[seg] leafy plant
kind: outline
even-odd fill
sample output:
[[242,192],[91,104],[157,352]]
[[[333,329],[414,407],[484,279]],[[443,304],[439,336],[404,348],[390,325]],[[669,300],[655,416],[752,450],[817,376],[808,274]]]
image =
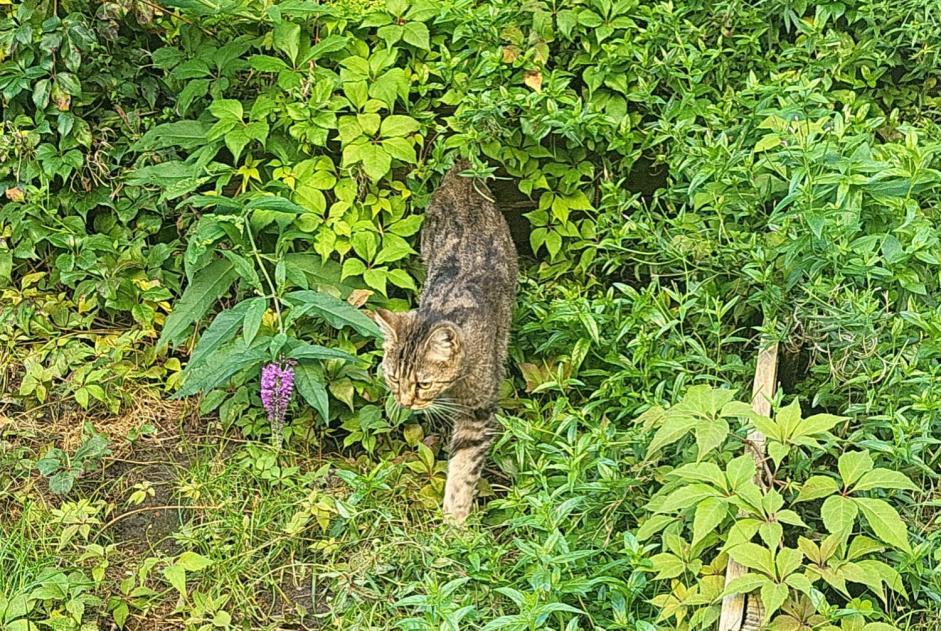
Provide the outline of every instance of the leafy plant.
[[86,423],[83,429],[82,442],[71,455],[56,447],[49,449],[43,457],[36,462],[36,467],[42,475],[48,478],[50,492],[60,494],[68,494],[72,489],[76,481],[84,474],[90,472],[98,467],[102,459],[111,453],[105,436],[95,431],[91,424]]

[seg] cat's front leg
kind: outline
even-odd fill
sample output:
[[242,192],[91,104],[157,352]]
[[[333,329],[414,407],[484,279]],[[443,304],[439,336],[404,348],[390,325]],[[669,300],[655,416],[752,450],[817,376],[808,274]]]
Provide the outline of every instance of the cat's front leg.
[[467,417],[459,417],[455,422],[450,447],[450,454],[443,506],[446,519],[458,525],[463,524],[471,509],[476,493],[478,484],[488,451],[494,437],[494,426],[492,413],[488,411]]

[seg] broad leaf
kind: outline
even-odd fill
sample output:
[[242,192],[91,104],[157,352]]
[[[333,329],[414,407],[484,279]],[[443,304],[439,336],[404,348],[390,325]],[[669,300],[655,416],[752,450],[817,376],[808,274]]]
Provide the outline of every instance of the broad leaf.
[[771,551],[767,548],[753,543],[744,543],[728,550],[729,556],[738,563],[745,567],[758,570],[772,577],[775,575],[775,568]]
[[802,486],[796,502],[800,502],[809,501],[832,495],[839,491],[839,484],[832,478],[825,476],[811,476]]
[[300,363],[295,369],[295,382],[298,392],[311,407],[319,413],[324,423],[329,422],[329,397],[323,382],[323,374],[316,366]]
[[839,458],[838,467],[845,488],[849,488],[866,473],[873,469],[873,463],[872,459],[867,451],[858,451],[856,452],[846,452]]
[[697,506],[694,516],[693,527],[693,538],[691,542],[694,546],[717,528],[728,515],[728,506],[725,500],[715,497],[708,497],[700,502]]
[[852,499],[839,495],[832,495],[825,500],[822,506],[821,515],[828,532],[844,537],[849,534],[855,522],[858,512],[857,506]]
[[306,313],[311,312],[315,313],[335,328],[351,327],[362,335],[375,338],[381,338],[381,332],[374,322],[347,302],[324,293],[308,290],[302,290],[287,294],[286,298],[295,303]]
[[876,468],[864,474],[853,487],[853,491],[862,491],[876,489],[897,489],[913,491],[917,491],[918,487],[903,473],[883,468]]
[[232,262],[221,258],[211,263],[197,273],[180,298],[165,323],[157,347],[162,347],[168,343],[176,345],[181,341],[188,327],[204,315],[217,300],[228,291],[237,276]]
[[906,526],[895,509],[883,500],[868,498],[856,498],[852,500],[862,513],[875,534],[883,541],[910,554],[911,548],[908,539]]

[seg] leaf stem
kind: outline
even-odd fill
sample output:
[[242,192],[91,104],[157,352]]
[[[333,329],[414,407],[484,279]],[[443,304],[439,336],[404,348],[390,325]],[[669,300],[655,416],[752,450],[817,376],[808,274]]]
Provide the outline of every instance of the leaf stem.
[[271,290],[278,323],[279,333],[284,334],[285,332],[280,306],[280,297],[277,291],[277,288],[266,268],[259,252],[252,233],[250,225],[250,221],[246,215],[246,224],[245,229],[252,248],[252,252],[263,275]]

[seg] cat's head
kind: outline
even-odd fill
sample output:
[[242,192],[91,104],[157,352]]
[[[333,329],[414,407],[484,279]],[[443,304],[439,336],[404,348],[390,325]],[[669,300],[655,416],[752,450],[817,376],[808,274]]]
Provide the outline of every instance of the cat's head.
[[394,313],[381,308],[376,311],[374,318],[384,335],[384,354],[382,367],[385,379],[398,404],[404,407],[419,410],[429,407],[437,397],[462,376],[464,353],[462,332],[458,326],[448,321],[427,322],[417,316],[417,312]]

